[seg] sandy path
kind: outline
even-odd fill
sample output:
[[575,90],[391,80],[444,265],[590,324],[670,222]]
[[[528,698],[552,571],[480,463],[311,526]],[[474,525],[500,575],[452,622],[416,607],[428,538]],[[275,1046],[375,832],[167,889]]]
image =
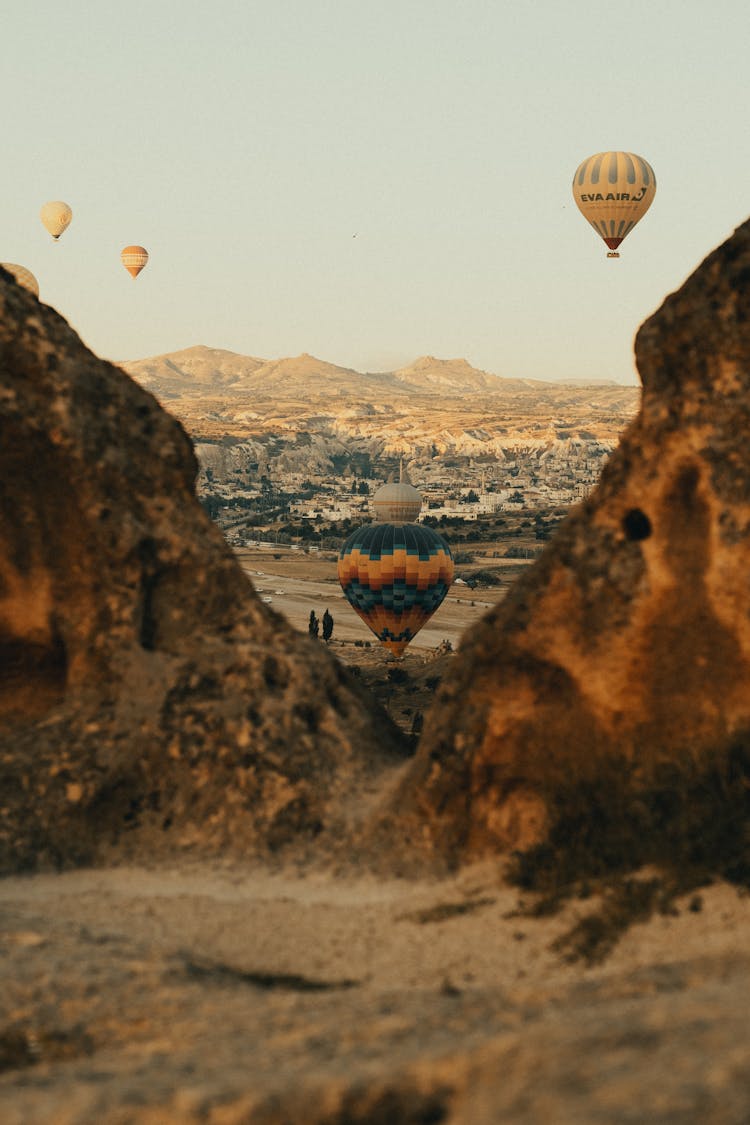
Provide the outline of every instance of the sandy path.
[[[561,962],[549,945],[591,903],[574,904],[559,918],[537,919],[516,916],[517,893],[502,885],[493,865],[474,866],[452,879],[414,882],[335,878],[324,871],[272,871],[211,862],[157,870],[127,868],[8,878],[0,883],[0,946],[2,953],[0,1047],[13,1064],[0,1078],[3,1125],[107,1125],[209,1122],[220,1125],[368,1122],[594,1122],[689,1121],[746,1123],[750,1118],[748,1009],[750,1005],[750,900],[721,885],[704,891],[698,913],[682,902],[676,914],[633,927],[603,966],[590,969]],[[368,1100],[388,1094],[392,1116],[368,1116]]]
[[693,913],[686,898],[673,916],[657,916],[647,924],[634,925],[602,967],[570,966],[549,949],[553,940],[593,906],[590,902],[572,904],[552,919],[518,916],[519,892],[503,884],[493,864],[471,866],[453,878],[421,881],[338,878],[321,870],[298,876],[213,862],[158,870],[121,868],[8,878],[0,881],[0,908],[42,909],[96,927],[104,925],[127,936],[160,941],[171,948],[178,936],[182,946],[268,972],[309,972],[311,960],[326,977],[355,977],[377,988],[435,987],[452,973],[479,986],[524,987],[529,972],[543,975],[546,986],[563,986],[578,979],[603,979],[638,966],[704,957],[732,955],[744,949],[739,936],[750,932],[750,896],[740,896],[731,888],[719,885],[700,892],[702,909]]

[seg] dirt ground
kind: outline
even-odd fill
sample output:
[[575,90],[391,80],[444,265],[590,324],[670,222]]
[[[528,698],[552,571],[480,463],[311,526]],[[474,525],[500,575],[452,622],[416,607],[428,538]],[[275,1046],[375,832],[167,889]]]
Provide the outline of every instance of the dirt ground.
[[[533,900],[508,885],[503,861],[485,862],[444,878],[392,879],[322,867],[297,856],[267,864],[200,859],[187,854],[168,863],[0,879],[0,1122],[4,1125],[627,1125],[749,1125],[750,898],[719,882],[670,904],[670,909],[627,928],[603,962],[571,961],[570,944],[561,940],[600,906],[595,894],[566,902],[556,915],[535,914]],[[461,634],[510,584],[482,592],[454,586],[429,632],[424,629],[400,662],[392,660],[340,596],[332,561],[276,551],[240,553],[255,586],[297,628],[306,632],[310,609],[335,615],[332,653],[353,668],[403,728],[417,736],[419,722],[455,655],[440,648],[444,639],[457,647]]]
[[[347,602],[340,588],[336,574],[336,556],[329,552],[308,554],[275,545],[269,548],[242,548],[235,554],[261,597],[301,632],[307,632],[311,609],[320,621],[327,608],[334,618],[334,629],[329,649],[338,660],[353,668],[400,727],[416,741],[436,689],[455,656],[444,653],[447,646],[455,654],[463,634],[505,595],[512,582],[529,563],[525,560],[492,559],[492,563],[500,578],[499,584],[475,589],[455,583],[431,620],[423,627],[398,662],[380,643]],[[477,569],[476,565],[457,569],[459,578],[462,570]]]
[[0,880],[0,1119],[4,1125],[593,1125],[745,1125],[750,1119],[748,1008],[750,1004],[750,900],[719,884],[668,914],[631,928],[603,966],[570,965],[555,948],[555,941],[592,903],[572,903],[557,917],[529,918],[496,864],[475,866],[450,879],[409,881],[188,861],[163,869],[122,868]]
[[[329,552],[308,554],[275,545],[269,548],[242,548],[234,552],[261,597],[300,631],[307,632],[310,610],[320,618],[327,608],[334,617],[334,639],[347,642],[358,640],[380,647],[369,629],[348,604],[339,585],[336,568],[337,556]],[[408,651],[434,650],[446,638],[456,648],[463,633],[504,595],[512,582],[532,560],[515,560],[493,559],[492,563],[500,577],[499,585],[473,589],[454,582],[444,602],[411,643]],[[456,568],[459,579],[463,570],[477,569],[473,567]]]

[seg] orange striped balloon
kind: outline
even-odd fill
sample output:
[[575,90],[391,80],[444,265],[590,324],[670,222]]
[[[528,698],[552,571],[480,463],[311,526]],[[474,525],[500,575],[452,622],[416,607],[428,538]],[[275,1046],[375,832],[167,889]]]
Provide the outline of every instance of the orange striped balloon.
[[121,260],[123,265],[133,278],[136,278],[141,271],[146,265],[149,259],[149,255],[147,251],[144,247],[137,245],[128,245],[121,252]]

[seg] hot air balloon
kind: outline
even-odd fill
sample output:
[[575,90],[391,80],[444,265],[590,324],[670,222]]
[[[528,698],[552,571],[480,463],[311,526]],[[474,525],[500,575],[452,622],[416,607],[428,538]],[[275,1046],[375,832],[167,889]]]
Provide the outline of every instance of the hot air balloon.
[[136,245],[128,245],[121,252],[121,262],[134,279],[141,271],[147,264],[149,257],[147,250],[144,247]]
[[378,522],[389,523],[412,522],[416,521],[422,506],[421,495],[411,482],[401,460],[399,478],[398,482],[391,480],[379,488],[372,498],[371,505]]
[[40,211],[40,219],[47,230],[52,236],[56,241],[70,224],[73,216],[72,210],[67,203],[60,201],[52,201],[44,204]]
[[615,151],[594,154],[579,165],[573,180],[573,195],[578,208],[609,248],[607,258],[619,258],[618,246],[649,208],[655,196],[656,182],[653,170],[648,162],[638,155],[628,152]]
[[444,600],[453,578],[454,566],[449,547],[439,534],[423,524],[368,524],[358,529],[347,539],[340,552],[338,564],[338,575],[345,597],[385,647],[396,657],[401,657],[407,646]]
[[39,296],[39,286],[36,277],[24,266],[13,263],[3,262],[0,266],[14,277],[17,283],[32,293],[38,298]]

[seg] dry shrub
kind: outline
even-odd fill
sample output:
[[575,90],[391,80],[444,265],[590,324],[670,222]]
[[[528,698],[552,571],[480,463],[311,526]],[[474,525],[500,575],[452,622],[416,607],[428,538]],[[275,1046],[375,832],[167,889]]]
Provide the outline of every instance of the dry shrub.
[[[750,888],[750,736],[735,742],[728,753],[700,759],[663,760],[645,775],[633,764],[622,759],[605,764],[587,781],[573,779],[547,796],[552,824],[546,841],[514,856],[509,877],[520,887],[538,894],[531,913],[549,913],[574,896],[601,895],[600,906],[558,942],[556,948],[571,960],[581,958],[591,963],[602,960],[631,923],[649,918],[656,910],[673,911],[676,897],[721,878],[740,888]],[[654,878],[634,875],[645,868],[657,869]]]

